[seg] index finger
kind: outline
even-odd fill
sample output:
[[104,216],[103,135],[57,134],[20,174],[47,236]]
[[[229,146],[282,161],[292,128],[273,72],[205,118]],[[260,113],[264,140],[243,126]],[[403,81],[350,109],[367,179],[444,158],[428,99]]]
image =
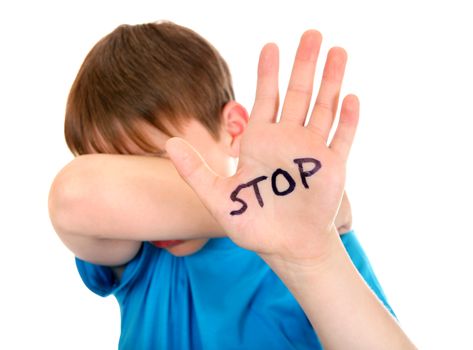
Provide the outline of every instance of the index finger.
[[264,45],[260,55],[258,67],[258,75],[255,102],[251,114],[250,120],[256,120],[270,122],[275,121],[279,105],[279,92],[278,81],[279,59],[279,52],[278,47],[273,43]]

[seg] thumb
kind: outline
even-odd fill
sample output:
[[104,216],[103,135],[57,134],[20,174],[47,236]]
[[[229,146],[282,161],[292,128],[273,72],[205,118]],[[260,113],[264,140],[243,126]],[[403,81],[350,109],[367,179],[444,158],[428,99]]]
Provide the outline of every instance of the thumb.
[[214,197],[212,194],[216,188],[216,183],[220,177],[210,168],[202,157],[189,143],[182,139],[177,137],[172,137],[165,143],[166,150],[171,160],[174,164],[177,170],[180,175],[194,191],[198,196],[206,207],[213,213],[212,203],[210,199]]

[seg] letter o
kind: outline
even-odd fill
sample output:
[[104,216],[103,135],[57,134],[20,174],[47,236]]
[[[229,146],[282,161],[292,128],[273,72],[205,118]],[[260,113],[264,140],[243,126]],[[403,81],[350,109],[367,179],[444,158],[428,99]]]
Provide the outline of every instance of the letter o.
[[[282,169],[278,168],[272,175],[271,179],[271,183],[274,194],[275,194],[279,196],[284,196],[294,191],[295,187],[295,182],[294,180],[289,173]],[[288,188],[282,191],[278,189],[276,184],[276,180],[279,175],[285,176],[284,177],[288,183]]]

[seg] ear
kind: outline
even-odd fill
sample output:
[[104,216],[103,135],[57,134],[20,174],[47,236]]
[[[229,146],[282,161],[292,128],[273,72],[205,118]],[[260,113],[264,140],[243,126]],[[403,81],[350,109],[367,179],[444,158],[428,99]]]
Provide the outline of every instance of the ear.
[[233,157],[238,157],[239,155],[241,138],[248,124],[249,116],[247,110],[240,104],[235,101],[229,101],[223,108],[221,117],[222,119],[222,124],[223,140],[225,143],[230,155]]

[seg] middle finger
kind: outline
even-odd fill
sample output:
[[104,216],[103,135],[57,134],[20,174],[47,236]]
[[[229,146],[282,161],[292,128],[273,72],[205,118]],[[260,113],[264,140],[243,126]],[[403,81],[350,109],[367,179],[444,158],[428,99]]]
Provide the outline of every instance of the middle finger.
[[319,54],[322,37],[318,31],[314,30],[309,30],[302,35],[295,59],[290,79],[281,114],[281,122],[286,123],[293,123],[303,125],[306,118],[312,94],[316,62]]

